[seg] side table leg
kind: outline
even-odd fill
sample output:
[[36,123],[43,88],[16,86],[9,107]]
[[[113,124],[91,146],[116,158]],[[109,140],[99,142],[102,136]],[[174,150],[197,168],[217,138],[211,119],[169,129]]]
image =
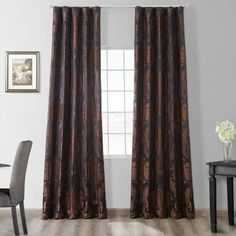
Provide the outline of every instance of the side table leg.
[[227,177],[227,190],[228,206],[228,217],[229,225],[234,225],[234,198],[233,181],[233,177]]
[[216,233],[217,231],[217,223],[216,206],[216,180],[215,176],[210,176],[209,180],[210,194],[210,215],[211,231],[212,233]]

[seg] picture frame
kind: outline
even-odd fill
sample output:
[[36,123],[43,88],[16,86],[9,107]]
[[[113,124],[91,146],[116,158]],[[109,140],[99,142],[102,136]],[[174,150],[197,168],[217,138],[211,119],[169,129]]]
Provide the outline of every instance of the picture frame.
[[39,51],[7,51],[6,54],[6,92],[40,92],[39,83]]

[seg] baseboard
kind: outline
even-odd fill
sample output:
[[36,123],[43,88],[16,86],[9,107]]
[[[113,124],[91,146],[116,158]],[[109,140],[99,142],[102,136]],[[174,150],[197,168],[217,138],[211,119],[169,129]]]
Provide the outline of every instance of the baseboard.
[[[108,215],[113,216],[111,215],[121,216],[119,217],[125,216],[129,216],[130,214],[130,209],[128,208],[108,208]],[[209,216],[210,212],[209,208],[199,208],[195,210],[196,216]],[[217,209],[217,215],[219,216],[223,216],[227,215],[227,209],[225,208],[221,208]],[[37,211],[42,211],[42,209],[36,208],[27,208],[26,211],[34,211],[39,212]],[[236,216],[236,212],[235,210],[235,214]]]
[[130,209],[126,208],[109,208],[108,210],[107,208],[108,215],[114,215],[122,217],[123,216],[129,216],[130,214]]
[[[112,215],[125,216],[129,215],[130,213],[130,209],[124,208],[109,208],[108,210],[108,214]],[[196,216],[209,216],[210,212],[210,209],[208,208],[199,208],[195,210],[195,212]],[[218,210],[217,208],[217,214],[218,216],[222,216],[227,215],[227,209],[223,208],[219,208]],[[236,212],[235,210],[235,214],[236,216]]]
[[[195,210],[196,214],[196,216],[209,216],[210,214],[210,209],[208,208],[200,208],[202,209],[197,209]],[[217,216],[224,216],[228,214],[228,210],[225,208],[218,208],[217,211]],[[236,215],[236,210],[235,213]]]

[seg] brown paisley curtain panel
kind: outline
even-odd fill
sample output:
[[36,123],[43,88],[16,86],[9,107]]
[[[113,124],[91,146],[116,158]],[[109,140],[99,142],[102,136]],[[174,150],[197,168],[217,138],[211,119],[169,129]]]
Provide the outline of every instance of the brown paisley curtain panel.
[[100,8],[55,7],[53,15],[53,38],[51,71],[50,92],[48,122],[47,133],[43,205],[43,219],[54,218],[56,219],[67,218],[73,219],[78,218],[106,218],[106,212],[102,137],[101,106],[100,56]]
[[139,217],[150,218],[155,217],[164,218],[168,217],[175,218],[185,217],[190,218],[194,218],[194,209],[190,151],[187,96],[186,59],[185,50],[184,27],[184,15],[182,7],[176,8],[145,8],[137,7],[135,13],[135,88],[134,111],[134,125],[132,171],[131,206],[131,218]]

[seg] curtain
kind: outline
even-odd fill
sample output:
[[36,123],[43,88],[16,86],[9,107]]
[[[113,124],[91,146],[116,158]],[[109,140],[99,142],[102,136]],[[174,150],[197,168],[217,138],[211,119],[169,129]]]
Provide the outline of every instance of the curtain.
[[42,219],[52,218],[57,219],[67,218],[71,219],[80,218],[106,218],[105,188],[104,179],[104,170],[102,136],[101,105],[100,57],[100,8],[55,7],[53,11],[53,37],[49,103],[46,145],[46,154],[44,180],[43,205],[43,210]]
[[192,181],[190,149],[187,95],[186,60],[184,32],[184,13],[182,7],[175,8],[171,7],[167,8],[146,8],[136,7],[135,14],[135,84],[134,107],[134,122],[132,166],[131,207],[131,218],[141,217],[148,218],[156,217],[163,218],[180,218],[185,217],[190,218],[194,218],[194,207]]

